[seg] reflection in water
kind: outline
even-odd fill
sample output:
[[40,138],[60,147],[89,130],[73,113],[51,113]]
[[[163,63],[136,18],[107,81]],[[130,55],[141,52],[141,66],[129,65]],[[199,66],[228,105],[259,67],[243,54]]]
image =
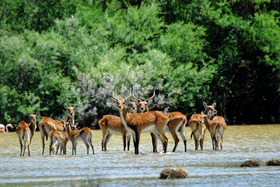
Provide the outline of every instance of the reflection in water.
[[[173,140],[170,134],[167,134],[169,139],[168,153],[152,153],[152,146],[150,134],[143,134],[141,137],[140,150],[140,155],[134,155],[133,144],[130,151],[122,151],[122,141],[120,136],[113,136],[108,145],[108,151],[104,152],[101,151],[101,133],[98,129],[94,131],[93,142],[95,146],[95,155],[86,155],[86,149],[82,141],[78,142],[77,155],[71,156],[71,143],[67,144],[67,155],[47,155],[41,156],[41,142],[39,132],[36,132],[31,147],[31,157],[19,157],[19,144],[15,133],[4,134],[0,133],[0,150],[1,176],[0,185],[23,186],[111,186],[138,186],[143,185],[148,186],[184,186],[188,185],[197,186],[205,185],[212,186],[276,186],[280,173],[280,167],[271,167],[265,166],[265,162],[274,158],[280,158],[280,125],[252,125],[250,126],[229,126],[225,133],[224,147],[224,151],[213,151],[210,138],[210,132],[206,133],[204,151],[194,151],[194,139],[190,140],[190,129],[186,126],[186,133],[188,141],[188,150],[186,154],[183,149],[183,142],[180,141],[176,153],[172,153],[173,144]],[[175,180],[162,180],[158,179],[161,170],[171,167],[184,167],[188,172],[191,178]],[[238,166],[248,158],[258,158],[261,162],[261,166],[256,168],[242,168]],[[158,142],[158,150],[162,150],[162,146]]]

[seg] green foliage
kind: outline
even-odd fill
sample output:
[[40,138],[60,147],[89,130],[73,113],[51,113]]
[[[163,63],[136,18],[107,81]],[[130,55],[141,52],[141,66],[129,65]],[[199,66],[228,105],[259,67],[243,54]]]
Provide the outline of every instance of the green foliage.
[[263,53],[265,62],[269,65],[275,66],[275,70],[280,70],[280,34],[279,19],[280,13],[278,12],[273,12],[270,14],[256,14],[254,20],[254,29],[252,32],[254,38],[254,42],[256,46],[258,46]]
[[239,122],[278,121],[279,111],[273,109],[279,106],[275,103],[280,103],[279,92],[280,48],[279,5],[273,1],[216,1],[212,0],[200,1],[78,1],[53,0],[42,1],[5,0],[0,2],[0,95],[0,117],[1,123],[9,122],[16,123],[21,119],[25,118],[27,113],[34,113],[38,111],[43,115],[59,118],[64,114],[63,104],[73,105],[78,103],[78,120],[86,125],[95,125],[103,114],[117,114],[116,105],[112,99],[112,93],[115,92],[117,97],[126,97],[131,91],[139,98],[148,98],[156,89],[156,96],[149,104],[151,109],[170,111],[179,110],[186,114],[201,111],[203,101],[218,103],[219,114],[228,116],[229,121],[235,119]]
[[200,62],[207,57],[203,50],[206,44],[205,38],[205,28],[197,26],[191,23],[185,24],[182,22],[178,22],[173,24],[168,25],[166,32],[162,34],[159,40],[160,49],[174,58],[177,62],[182,63],[194,62],[195,63],[202,63]]
[[12,31],[21,32],[25,30],[25,29],[38,31],[39,32],[45,31],[53,25],[55,19],[61,19],[71,15],[75,12],[76,6],[76,0],[46,0],[42,1],[24,0],[2,0],[0,5],[1,9],[0,10],[1,12],[0,23],[3,28]]

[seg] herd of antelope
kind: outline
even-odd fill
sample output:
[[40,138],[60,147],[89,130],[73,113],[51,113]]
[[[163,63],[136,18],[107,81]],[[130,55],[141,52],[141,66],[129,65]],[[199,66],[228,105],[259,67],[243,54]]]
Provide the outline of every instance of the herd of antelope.
[[[157,152],[157,142],[158,138],[162,142],[164,154],[167,152],[168,139],[165,133],[170,132],[174,141],[174,146],[172,151],[175,152],[179,141],[177,134],[178,131],[184,144],[184,151],[187,152],[187,140],[185,136],[185,128],[187,121],[191,131],[191,138],[194,137],[196,151],[200,145],[200,149],[203,150],[203,146],[206,129],[210,132],[212,142],[213,150],[218,150],[223,148],[223,137],[227,126],[224,118],[220,116],[216,116],[217,112],[215,108],[216,104],[208,105],[203,101],[204,111],[199,114],[193,114],[188,122],[186,116],[178,111],[167,113],[155,110],[150,111],[148,107],[148,101],[155,96],[155,91],[152,96],[145,100],[138,99],[134,95],[130,95],[124,98],[116,98],[113,92],[113,99],[118,106],[119,112],[119,116],[113,115],[104,115],[98,122],[100,128],[102,133],[102,139],[101,143],[102,151],[106,151],[108,142],[112,135],[121,135],[123,142],[123,150],[129,150],[131,136],[133,139],[135,154],[139,154],[139,146],[141,134],[146,132],[150,132],[152,140],[153,152]],[[75,108],[64,104],[67,111],[67,115],[65,120],[55,120],[50,117],[44,116],[38,124],[41,136],[42,144],[42,155],[44,155],[45,147],[45,140],[50,140],[49,151],[50,156],[52,153],[59,154],[66,154],[66,146],[69,139],[72,144],[72,155],[76,154],[77,143],[78,139],[82,139],[87,149],[87,155],[91,147],[92,154],[94,154],[94,147],[92,141],[92,130],[87,127],[78,130],[74,120],[75,114]],[[28,123],[22,120],[18,125],[16,129],[20,145],[20,156],[24,156],[26,148],[28,149],[28,156],[30,156],[30,146],[36,127],[36,117],[39,113],[34,114],[29,114],[30,122]],[[129,102],[130,98],[134,99],[138,102]],[[132,107],[126,106],[128,102]],[[140,112],[137,111],[139,107]]]

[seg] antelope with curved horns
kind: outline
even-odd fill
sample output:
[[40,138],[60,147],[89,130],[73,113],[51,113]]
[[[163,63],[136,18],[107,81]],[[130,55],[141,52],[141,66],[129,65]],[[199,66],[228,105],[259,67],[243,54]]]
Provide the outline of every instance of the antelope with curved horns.
[[36,117],[39,113],[35,114],[31,114],[29,115],[30,119],[30,121],[31,122],[27,123],[23,120],[19,123],[16,129],[16,133],[17,133],[20,145],[20,156],[24,156],[26,148],[27,146],[28,150],[28,156],[31,156],[30,151],[30,147],[31,143],[36,127]]
[[[63,121],[55,120],[50,117],[44,116],[41,120],[38,125],[40,130],[42,143],[42,155],[44,155],[45,143],[45,139],[48,140],[48,134],[49,134],[51,130],[65,131],[63,123]],[[70,121],[73,126],[74,124],[75,110],[76,106],[74,107],[69,106],[66,104],[64,104],[65,109],[67,109],[68,113],[67,112],[66,122]]]
[[[183,114],[180,112],[176,111],[174,112],[173,112],[166,114],[168,116],[169,120],[169,121],[166,128],[165,127],[165,132],[170,132],[175,142],[174,147],[172,151],[175,152],[179,142],[179,139],[177,135],[177,132],[179,132],[182,139],[184,143],[184,147],[185,153],[187,150],[187,140],[185,136],[185,128],[187,121],[187,117]],[[145,112],[149,111],[148,104],[148,102],[147,101],[151,99],[155,96],[155,89],[153,95],[145,100],[141,100],[133,96],[133,98],[139,101],[140,108],[142,113]],[[154,152],[157,152],[157,140],[155,135],[153,134],[151,134],[153,147]]]
[[91,147],[93,155],[94,153],[94,147],[92,143],[92,133],[93,133],[91,129],[87,127],[83,127],[82,129],[78,130],[72,130],[72,127],[69,122],[64,122],[66,133],[69,140],[71,141],[72,145],[72,155],[76,155],[77,141],[80,139],[82,139],[87,149],[87,154],[89,154],[89,147]]
[[9,129],[7,128],[12,128],[13,129],[14,128],[12,124],[8,124],[7,123],[6,128],[4,124],[0,124],[0,132],[7,133],[9,132]]
[[214,116],[212,120],[210,120],[211,116],[211,113],[210,110],[206,116],[203,112],[201,115],[202,120],[204,120],[204,124],[205,122],[207,128],[210,133],[211,138],[212,142],[213,150],[219,150],[219,145],[221,150],[223,149],[223,147],[224,133],[227,127],[227,125],[224,118],[221,116]]
[[142,100],[134,96],[134,93],[132,96],[134,99],[138,101],[140,106],[139,109],[140,107],[140,111],[141,113],[145,112],[148,112],[149,110],[148,105],[148,101],[154,98],[155,96],[155,88],[153,93],[154,94],[150,97],[144,100]]
[[[107,144],[109,141],[112,135],[121,135],[123,140],[123,150],[125,151],[127,146],[127,150],[131,149],[130,148],[130,139],[133,134],[133,132],[132,130],[126,131],[126,130],[123,125],[119,116],[111,115],[104,115],[98,122],[100,128],[102,132],[102,141],[101,143],[102,151],[106,151],[107,149]],[[131,113],[137,113],[137,106],[136,102],[130,102],[131,106],[132,106]]]
[[164,133],[164,129],[168,122],[168,117],[164,115],[161,111],[151,111],[143,113],[137,114],[133,114],[128,112],[126,107],[125,104],[126,100],[131,96],[131,93],[128,97],[121,99],[117,99],[113,91],[113,99],[117,102],[119,109],[120,116],[123,124],[128,131],[130,127],[134,132],[134,140],[135,154],[139,154],[139,149],[140,137],[141,133],[148,132],[152,133],[159,137],[162,142],[163,146],[164,153],[166,153],[167,149],[168,139]]
[[[132,97],[136,100],[137,100],[139,105],[140,111],[140,113],[149,112],[148,102],[149,100],[154,98],[155,96],[155,88],[153,94],[151,97],[150,97],[144,100],[142,100],[134,96],[134,94],[132,94]],[[157,135],[152,133],[151,132],[152,144],[153,148],[153,152],[157,152]],[[138,107],[136,103],[137,102],[130,102],[132,106],[132,111],[136,111],[131,113],[137,113],[138,111],[137,109]]]

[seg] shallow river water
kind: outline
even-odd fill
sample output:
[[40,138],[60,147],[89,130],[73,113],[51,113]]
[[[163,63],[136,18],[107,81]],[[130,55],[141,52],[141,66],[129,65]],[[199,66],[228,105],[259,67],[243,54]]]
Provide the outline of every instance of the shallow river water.
[[[134,149],[132,144],[130,151],[122,151],[122,141],[120,136],[113,136],[107,146],[107,152],[101,151],[101,130],[94,130],[93,142],[95,147],[95,154],[87,155],[85,146],[82,141],[79,141],[77,149],[77,155],[71,156],[71,143],[68,141],[67,150],[67,155],[49,155],[48,150],[49,140],[46,144],[45,156],[40,155],[42,150],[39,131],[35,133],[31,148],[31,157],[19,157],[19,145],[16,133],[12,132],[6,134],[0,133],[0,170],[1,174],[0,181],[0,186],[114,186],[213,186],[280,186],[280,166],[266,166],[265,163],[269,160],[275,158],[280,159],[280,125],[245,125],[243,126],[229,126],[225,132],[224,147],[223,151],[213,151],[209,132],[206,133],[204,146],[204,150],[194,151],[194,140],[190,138],[190,129],[186,126],[186,134],[188,141],[188,150],[186,154],[183,150],[183,143],[180,141],[175,154],[171,152],[173,145],[173,140],[169,132],[167,135],[169,139],[168,150],[167,154],[161,153],[152,153],[151,137],[148,133],[142,134],[140,142],[140,155],[134,155]],[[190,178],[166,180],[159,179],[160,172],[165,168],[180,167],[186,169]],[[252,157],[261,161],[261,167],[249,168],[240,167],[241,163]],[[158,146],[158,150],[163,150],[159,141]]]

